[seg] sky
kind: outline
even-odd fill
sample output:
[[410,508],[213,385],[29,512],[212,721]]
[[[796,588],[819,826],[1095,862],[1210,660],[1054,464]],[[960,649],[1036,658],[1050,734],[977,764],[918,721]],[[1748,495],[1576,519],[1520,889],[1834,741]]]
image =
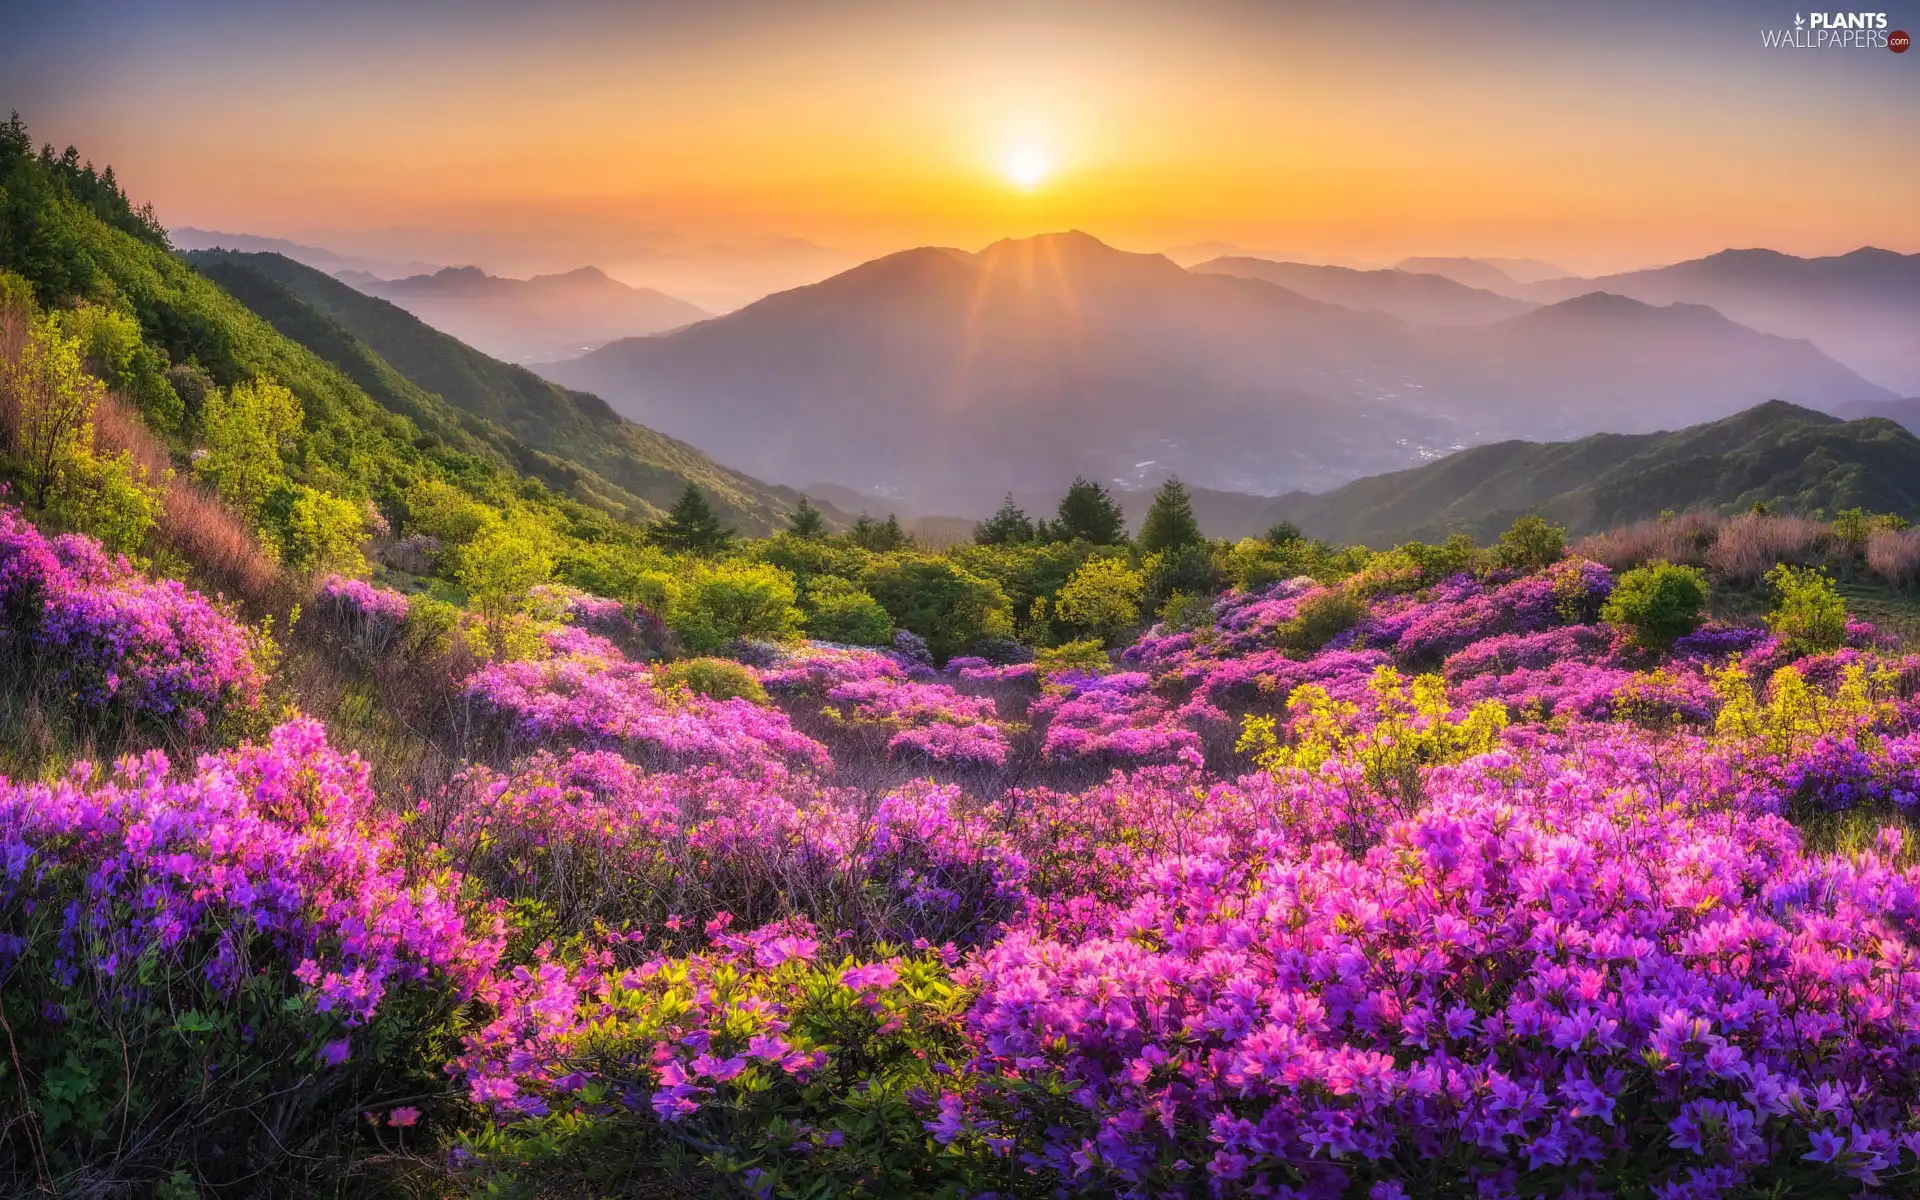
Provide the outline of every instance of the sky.
[[[1867,244],[1920,252],[1920,51],[1765,48],[1761,31],[1791,27],[1796,11],[1776,3],[1368,3],[765,3],[443,3],[3,0],[11,32],[0,40],[0,108],[17,108],[36,135],[113,166],[136,200],[151,200],[164,223],[292,238],[337,250],[525,273],[595,263],[634,283],[680,276],[744,294],[915,244],[979,246],[998,238],[1076,227],[1128,249],[1169,251],[1214,242],[1263,253],[1382,266],[1410,253],[1536,256],[1585,274],[1644,266],[1744,245],[1823,255]],[[1900,0],[1888,28],[1920,30],[1920,0]]]

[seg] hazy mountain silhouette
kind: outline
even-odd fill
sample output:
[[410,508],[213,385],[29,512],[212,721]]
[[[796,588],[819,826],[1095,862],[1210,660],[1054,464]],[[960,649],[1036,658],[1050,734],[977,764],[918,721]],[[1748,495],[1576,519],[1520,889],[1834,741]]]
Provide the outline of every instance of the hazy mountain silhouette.
[[1875,382],[1905,393],[1920,391],[1920,256],[1866,247],[1835,257],[1803,258],[1763,249],[1729,250],[1674,265],[1593,279],[1568,278],[1525,285],[1518,294],[1549,302],[1601,289],[1656,304],[1683,302],[1710,305],[1731,319],[1763,331],[1807,339]]
[[1197,272],[1261,279],[1318,300],[1358,310],[1388,313],[1412,324],[1446,326],[1480,324],[1518,315],[1537,306],[1529,302],[1468,286],[1438,274],[1418,274],[1396,269],[1364,270],[1235,256],[1212,259],[1190,268]]
[[1571,436],[1600,431],[1635,433],[1728,414],[1769,398],[1788,397],[1816,408],[1892,398],[1805,341],[1758,333],[1702,305],[1657,306],[1597,291],[1489,325],[1425,333],[1434,361],[1433,383],[1471,415],[1492,423],[1525,412],[1534,436]]
[[1914,432],[1920,433],[1920,396],[1881,402],[1857,402],[1839,405],[1832,409],[1833,414],[1847,420],[1881,418],[1893,421]]
[[494,356],[516,362],[569,357],[619,338],[654,333],[694,323],[710,315],[700,308],[653,289],[628,287],[593,266],[524,280],[493,276],[470,265],[386,282],[356,274],[341,277],[354,287],[404,308],[428,324]]
[[1197,487],[1271,494],[1297,487],[1321,488],[1506,436],[1556,437],[1720,417],[1777,394],[1821,406],[1891,397],[1810,348],[1755,334],[1706,312],[1651,308],[1612,298],[1558,306],[1478,327],[1435,330],[1313,299],[1260,279],[1187,271],[1161,255],[1120,252],[1080,232],[998,242],[975,254],[935,247],[904,251],[664,336],[622,340],[575,361],[541,366],[550,379],[604,396],[628,417],[686,440],[754,474],[798,485],[818,478],[898,497],[905,509],[959,513],[1084,472],[1124,486],[1142,486],[1175,472]]
[[1394,264],[1394,269],[1410,273],[1439,275],[1468,286],[1503,294],[1513,294],[1519,285],[1517,280],[1502,269],[1482,259],[1452,256],[1412,256]]
[[253,253],[275,253],[329,274],[350,274],[367,279],[393,279],[441,270],[438,264],[416,260],[398,261],[372,256],[345,254],[280,238],[202,229],[184,225],[169,231],[169,240],[174,248],[183,252],[224,249]]

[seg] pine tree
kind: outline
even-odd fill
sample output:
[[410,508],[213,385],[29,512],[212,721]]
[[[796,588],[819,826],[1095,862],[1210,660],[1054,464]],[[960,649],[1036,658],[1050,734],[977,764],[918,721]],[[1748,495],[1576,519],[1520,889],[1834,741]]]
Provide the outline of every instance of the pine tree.
[[649,537],[664,549],[705,553],[724,549],[732,539],[732,532],[722,525],[718,516],[697,486],[690,483],[665,518],[649,527]]
[[1058,517],[1051,530],[1052,536],[1060,541],[1083,540],[1095,545],[1117,545],[1125,541],[1125,518],[1121,509],[1104,487],[1084,477],[1076,477],[1059,505]]
[[802,495],[795,509],[789,518],[788,531],[796,537],[809,540],[823,536],[825,532],[825,521],[820,511],[814,507],[806,496]]
[[1160,487],[1143,522],[1138,539],[1139,549],[1145,553],[1160,553],[1183,547],[1200,544],[1204,541],[1188,490],[1177,478],[1169,478]]
[[871,552],[884,553],[904,548],[909,544],[910,539],[900,524],[895,514],[890,513],[884,523],[877,522],[864,513],[857,518],[848,535],[850,540],[856,545]]
[[1277,549],[1303,540],[1303,534],[1299,527],[1291,521],[1283,520],[1270,528],[1264,536],[1264,540]]
[[1037,533],[1034,523],[1015,502],[1012,495],[1008,493],[999,508],[991,517],[975,526],[974,539],[978,545],[998,545],[1027,543],[1036,540]]

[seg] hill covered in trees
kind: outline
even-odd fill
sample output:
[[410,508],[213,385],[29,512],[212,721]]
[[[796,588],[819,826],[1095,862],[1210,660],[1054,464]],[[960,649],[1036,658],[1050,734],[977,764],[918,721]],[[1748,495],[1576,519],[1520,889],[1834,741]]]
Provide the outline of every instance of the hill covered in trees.
[[1828,513],[1852,507],[1920,516],[1920,437],[1886,418],[1851,421],[1775,400],[1727,418],[1671,432],[1633,435],[1604,434],[1561,443],[1508,441],[1466,450],[1420,467],[1363,479],[1324,493],[1283,495],[1264,505],[1198,492],[1203,521],[1212,533],[1250,534],[1285,519],[1312,535],[1337,542],[1379,546],[1458,533],[1487,538],[1524,513],[1538,513],[1581,534],[1677,511],[1704,509],[1728,514],[1761,503],[1784,511]]
[[187,261],[293,340],[335,365],[388,407],[420,419],[428,408],[417,392],[429,392],[486,425],[463,420],[462,425],[512,456],[518,469],[621,515],[643,520],[655,518],[691,484],[699,486],[732,525],[745,533],[765,533],[777,526],[798,500],[798,492],[770,486],[719,464],[694,447],[624,419],[596,396],[560,387],[521,367],[495,359],[436,329],[404,309],[279,254],[218,251],[189,252]]

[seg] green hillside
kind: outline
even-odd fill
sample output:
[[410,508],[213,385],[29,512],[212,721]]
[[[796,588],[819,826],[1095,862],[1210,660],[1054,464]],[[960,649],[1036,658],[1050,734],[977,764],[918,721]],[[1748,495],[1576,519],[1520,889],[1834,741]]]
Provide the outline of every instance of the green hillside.
[[1469,449],[1424,466],[1359,480],[1326,493],[1282,495],[1251,514],[1243,503],[1223,508],[1209,529],[1232,523],[1234,534],[1248,534],[1280,520],[1292,520],[1311,535],[1337,542],[1383,546],[1411,539],[1437,540],[1458,531],[1486,541],[1523,513],[1537,512],[1579,534],[1656,516],[1666,510],[1705,509],[1728,513],[1762,502],[1782,511],[1831,513],[1850,507],[1920,516],[1920,438],[1888,419],[1849,421],[1780,401],[1772,401],[1722,420],[1674,431],[1640,435],[1603,434],[1564,443],[1505,442]]
[[496,360],[429,326],[396,305],[362,293],[325,274],[277,254],[203,250],[185,255],[187,261],[287,336],[339,368],[382,404],[438,431],[449,419],[435,398],[456,410],[451,419],[468,435],[482,439],[521,472],[621,516],[650,520],[671,504],[690,482],[702,487],[728,521],[743,532],[764,533],[780,523],[799,495],[729,470],[696,449],[620,417],[596,396],[559,387],[523,368]]

